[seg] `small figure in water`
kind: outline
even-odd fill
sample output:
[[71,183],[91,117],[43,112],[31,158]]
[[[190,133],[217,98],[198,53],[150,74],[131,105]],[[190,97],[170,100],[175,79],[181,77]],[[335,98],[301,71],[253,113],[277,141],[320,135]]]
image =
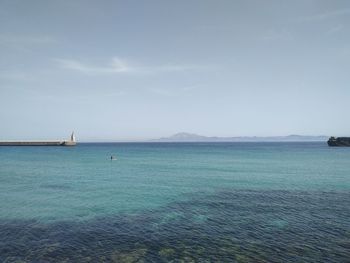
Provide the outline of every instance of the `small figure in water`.
[[110,160],[112,161],[113,160],[118,160],[112,155],[111,154]]

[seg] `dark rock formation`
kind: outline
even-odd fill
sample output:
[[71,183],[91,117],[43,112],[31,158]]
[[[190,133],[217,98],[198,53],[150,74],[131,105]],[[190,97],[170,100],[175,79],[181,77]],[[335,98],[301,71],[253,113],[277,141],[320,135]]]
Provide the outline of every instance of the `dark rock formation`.
[[327,143],[328,143],[329,146],[345,146],[350,147],[350,137],[330,137]]

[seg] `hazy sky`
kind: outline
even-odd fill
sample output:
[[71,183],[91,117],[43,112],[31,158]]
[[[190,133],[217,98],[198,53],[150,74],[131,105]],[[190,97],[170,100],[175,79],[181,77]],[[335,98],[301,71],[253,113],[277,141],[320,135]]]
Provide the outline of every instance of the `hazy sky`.
[[129,140],[155,138],[183,131],[210,136],[229,136],[252,135],[260,136],[298,134],[350,135],[350,123],[348,119],[350,109],[350,1],[321,1],[317,0],[285,1],[184,0],[168,1],[137,0],[113,1],[50,1],[0,0],[0,139],[62,138],[68,136],[73,129],[80,140]]

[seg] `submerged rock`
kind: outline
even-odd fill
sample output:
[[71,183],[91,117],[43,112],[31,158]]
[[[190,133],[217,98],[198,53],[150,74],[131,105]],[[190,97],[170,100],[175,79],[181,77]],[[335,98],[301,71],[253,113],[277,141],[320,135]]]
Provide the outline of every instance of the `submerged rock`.
[[147,249],[142,248],[140,249],[136,249],[132,251],[120,251],[118,250],[114,251],[112,255],[111,256],[111,260],[112,262],[123,263],[142,263],[144,262],[144,258],[147,252]]
[[159,255],[163,258],[172,258],[174,256],[175,252],[175,250],[171,248],[164,248],[159,251]]

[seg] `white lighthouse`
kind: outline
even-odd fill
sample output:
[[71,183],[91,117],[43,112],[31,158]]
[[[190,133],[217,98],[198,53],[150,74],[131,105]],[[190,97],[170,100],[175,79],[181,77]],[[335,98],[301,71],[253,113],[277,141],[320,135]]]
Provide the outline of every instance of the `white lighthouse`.
[[74,146],[78,143],[76,143],[76,139],[73,131],[70,137],[70,140],[68,140],[64,141],[62,145],[67,146]]

